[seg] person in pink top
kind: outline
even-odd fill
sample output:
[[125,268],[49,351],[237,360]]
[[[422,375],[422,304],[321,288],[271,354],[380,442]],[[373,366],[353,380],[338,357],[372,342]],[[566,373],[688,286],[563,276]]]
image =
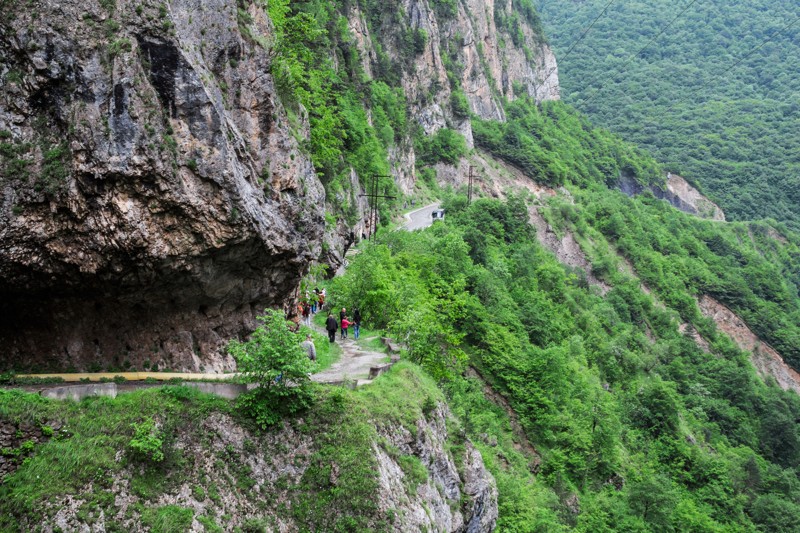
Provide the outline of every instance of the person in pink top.
[[341,319],[341,338],[344,339],[348,337],[348,328],[351,323],[347,318],[346,315]]

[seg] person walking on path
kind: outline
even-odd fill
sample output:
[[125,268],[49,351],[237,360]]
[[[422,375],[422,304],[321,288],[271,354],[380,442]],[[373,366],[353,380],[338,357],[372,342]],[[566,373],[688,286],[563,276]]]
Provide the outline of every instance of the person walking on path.
[[305,325],[310,327],[311,325],[311,308],[310,304],[306,302],[306,303],[303,304],[302,317],[303,315],[303,321]]
[[348,329],[351,322],[347,319],[346,315],[342,318],[341,323],[341,338],[345,340],[348,336]]
[[360,310],[355,307],[353,315],[353,325],[354,339],[358,341],[360,333],[361,315]]
[[340,321],[344,319],[346,315],[346,309],[343,307],[340,312],[339,314],[340,318]]
[[336,320],[329,311],[328,316],[326,323],[326,329],[328,333],[329,340],[331,343],[335,342],[335,334],[338,328],[338,325]]
[[306,351],[310,360],[312,361],[316,361],[316,351],[312,336],[311,334],[308,334],[305,341],[301,345]]

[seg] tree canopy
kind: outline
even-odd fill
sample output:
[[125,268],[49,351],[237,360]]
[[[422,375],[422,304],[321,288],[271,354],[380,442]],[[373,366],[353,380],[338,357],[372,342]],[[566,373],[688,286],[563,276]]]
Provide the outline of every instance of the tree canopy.
[[[539,10],[559,61],[559,73],[564,101],[578,107],[596,123],[649,150],[668,170],[681,174],[696,183],[722,207],[730,219],[747,220],[773,218],[787,223],[796,230],[800,227],[800,78],[800,24],[791,24],[797,14],[797,3],[789,0],[736,2],[713,0],[706,2],[634,1],[614,2],[569,55],[564,54],[601,12],[607,1],[563,2],[539,0]],[[666,32],[657,37],[674,20]]]

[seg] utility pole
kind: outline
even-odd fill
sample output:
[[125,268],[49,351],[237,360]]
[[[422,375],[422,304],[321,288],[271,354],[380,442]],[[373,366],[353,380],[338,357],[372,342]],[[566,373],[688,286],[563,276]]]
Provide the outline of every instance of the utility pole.
[[468,205],[470,205],[472,200],[473,182],[473,169],[474,167],[470,165],[469,167],[468,184]]
[[369,236],[369,240],[371,241],[377,230],[378,216],[378,198],[391,199],[395,199],[395,196],[378,194],[378,178],[393,178],[389,175],[371,175],[371,182],[368,187],[369,192],[365,194],[360,194],[359,197],[367,197],[370,201],[370,208],[368,216],[368,220],[370,221],[371,229]]

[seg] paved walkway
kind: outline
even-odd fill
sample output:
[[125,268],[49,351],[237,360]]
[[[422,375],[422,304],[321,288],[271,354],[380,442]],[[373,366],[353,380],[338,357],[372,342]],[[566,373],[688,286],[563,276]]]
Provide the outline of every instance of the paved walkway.
[[440,207],[440,203],[436,202],[410,212],[404,215],[407,221],[403,226],[403,229],[410,231],[426,228],[433,224],[432,212]]
[[[338,331],[336,341],[342,349],[342,355],[339,360],[327,369],[311,376],[312,381],[320,383],[337,383],[347,381],[354,381],[358,386],[372,382],[369,378],[370,369],[390,362],[390,358],[384,353],[367,350],[358,346],[353,338],[351,330],[349,339],[341,339]],[[327,332],[314,324],[314,329],[327,336]]]
[[172,379],[191,380],[223,380],[239,376],[238,373],[215,374],[205,373],[180,373],[158,372],[106,372],[104,373],[58,373],[36,374],[17,374],[16,376],[22,378],[60,378],[66,382],[79,382],[82,380],[99,381],[102,379],[112,379],[120,375],[128,381],[142,381],[148,379],[154,379],[160,381],[167,381]]

